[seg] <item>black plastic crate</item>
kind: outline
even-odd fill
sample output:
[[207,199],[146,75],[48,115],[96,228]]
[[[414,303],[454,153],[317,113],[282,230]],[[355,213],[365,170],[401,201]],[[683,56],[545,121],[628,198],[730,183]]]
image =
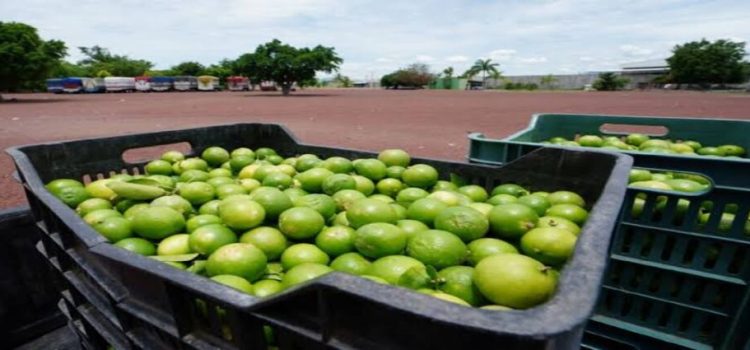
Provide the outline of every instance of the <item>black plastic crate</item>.
[[[267,346],[263,332],[264,324],[274,327],[279,348],[448,348],[501,344],[508,349],[555,348],[578,348],[587,317],[593,309],[604,269],[611,232],[621,205],[631,161],[629,157],[612,153],[554,149],[542,150],[500,168],[434,160],[416,159],[412,161],[434,165],[443,176],[455,174],[487,188],[506,182],[514,182],[540,190],[568,189],[580,193],[592,206],[588,220],[579,239],[575,254],[562,273],[557,293],[548,303],[529,310],[501,312],[473,309],[437,301],[430,297],[336,272],[268,299],[258,299],[200,277],[110,245],[72,211],[43,188],[45,183],[55,178],[70,177],[87,181],[115,173],[142,173],[144,163],[126,163],[121,155],[128,149],[183,142],[189,142],[195,155],[212,144],[227,148],[246,147],[272,147],[285,156],[306,153],[327,157],[335,155],[351,158],[374,157],[374,153],[303,144],[299,142],[282,126],[265,124],[238,124],[193,129],[44,144],[10,149],[34,213],[49,236],[59,235],[61,247],[67,252],[77,252],[81,259],[73,260],[111,299],[116,308],[129,316],[120,324],[131,338],[149,336],[170,347],[207,348],[262,348]],[[200,311],[195,300],[201,300],[206,311]],[[105,276],[95,276],[92,271],[102,272]]]
[[0,336],[3,340],[3,346],[14,347],[34,339],[65,324],[65,320],[56,307],[59,297],[57,286],[53,283],[54,273],[43,258],[36,253],[35,245],[42,235],[36,226],[28,208],[15,208],[0,211],[0,322],[3,326],[0,332]]

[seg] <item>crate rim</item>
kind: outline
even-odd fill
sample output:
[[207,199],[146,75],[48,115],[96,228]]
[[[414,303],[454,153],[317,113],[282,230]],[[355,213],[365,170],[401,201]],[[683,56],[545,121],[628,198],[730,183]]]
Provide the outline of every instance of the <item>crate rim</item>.
[[[562,148],[565,153],[601,153],[613,158],[613,165],[610,175],[597,200],[591,208],[589,219],[583,227],[589,233],[586,239],[579,239],[572,259],[566,264],[553,297],[545,303],[530,309],[507,312],[496,312],[476,308],[468,309],[459,305],[443,304],[400,289],[374,285],[375,289],[394,289],[400,298],[387,297],[390,292],[374,296],[352,290],[357,296],[385,303],[391,303],[397,299],[397,310],[431,318],[435,321],[503,334],[541,337],[564,333],[584,325],[595,306],[595,302],[585,303],[587,307],[578,307],[585,297],[598,294],[602,276],[591,277],[588,272],[600,268],[592,268],[592,264],[582,261],[584,257],[580,250],[587,249],[586,259],[593,259],[597,264],[606,265],[611,230],[591,229],[595,225],[615,224],[616,216],[593,215],[608,210],[613,213],[619,212],[618,199],[623,198],[627,187],[627,177],[615,178],[613,174],[626,174],[633,162],[632,157],[621,153],[598,150]],[[24,150],[33,147],[94,140],[102,141],[119,139],[130,136],[153,136],[203,128],[249,126],[269,126],[278,127],[285,132],[301,147],[333,148],[329,146],[300,142],[285,125],[270,123],[230,123],[143,133],[132,133],[104,137],[50,142],[6,148],[24,174],[28,188],[56,213],[64,213],[59,219],[77,232],[82,230],[98,240],[87,246],[95,254],[130,264],[134,268],[162,277],[169,277],[168,283],[176,284],[213,299],[203,287],[201,291],[195,283],[203,284],[210,279],[170,267],[155,260],[116,248],[99,235],[69,208],[47,191]],[[209,283],[210,289],[232,297],[221,301],[228,305],[250,312],[279,298],[261,299],[245,295],[217,283]],[[350,290],[338,284],[338,280],[351,278],[361,283],[365,279],[342,276],[335,273],[290,290],[316,289],[323,285],[344,291]],[[415,163],[423,160],[447,162],[460,165],[498,169],[492,166],[466,163],[436,158],[412,158]],[[372,151],[340,147],[340,151],[357,151],[374,155]],[[444,312],[418,312],[424,308],[441,308]],[[586,290],[570,291],[574,284],[577,289],[585,284]],[[157,144],[142,144],[135,147],[148,147]],[[459,324],[456,315],[464,316]],[[365,283],[369,289],[373,286]]]

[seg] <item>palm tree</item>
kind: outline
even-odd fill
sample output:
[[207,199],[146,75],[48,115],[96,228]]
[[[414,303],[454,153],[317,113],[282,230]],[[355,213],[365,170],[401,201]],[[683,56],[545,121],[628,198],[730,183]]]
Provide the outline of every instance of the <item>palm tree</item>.
[[444,74],[446,78],[452,78],[454,73],[454,71],[453,67],[448,67],[444,69],[442,73]]
[[479,73],[482,73],[482,77],[483,87],[486,87],[486,79],[488,74],[496,79],[501,76],[501,72],[496,68],[499,67],[499,63],[494,63],[491,59],[478,59],[474,64],[465,74],[468,78]]

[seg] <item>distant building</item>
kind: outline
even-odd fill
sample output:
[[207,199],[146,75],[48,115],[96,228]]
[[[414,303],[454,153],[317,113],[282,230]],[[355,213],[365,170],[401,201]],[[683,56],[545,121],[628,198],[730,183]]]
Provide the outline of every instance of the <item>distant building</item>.
[[652,60],[630,63],[621,66],[620,74],[629,80],[628,86],[626,88],[631,89],[635,88],[642,89],[647,88],[654,85],[654,79],[665,75],[669,73],[669,65],[665,59],[655,59],[657,60]]

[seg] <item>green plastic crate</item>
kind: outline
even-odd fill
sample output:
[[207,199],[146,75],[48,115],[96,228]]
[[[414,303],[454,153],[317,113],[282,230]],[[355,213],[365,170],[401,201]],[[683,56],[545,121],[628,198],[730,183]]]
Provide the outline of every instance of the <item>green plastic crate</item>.
[[[748,349],[750,333],[750,234],[745,229],[750,209],[750,161],[746,159],[733,159],[627,152],[634,158],[634,167],[700,173],[710,178],[714,185],[710,191],[693,195],[652,190],[628,189],[611,245],[609,266],[595,314],[590,322],[620,330],[629,339],[653,339],[652,348],[665,348],[665,342],[676,348],[703,349]],[[599,134],[603,124],[658,125],[669,129],[665,138],[694,140],[710,145],[737,144],[750,149],[750,122],[706,119],[647,118],[547,114],[534,116],[529,128],[503,140],[488,139],[479,134],[470,134],[469,161],[493,164],[505,163],[546,145],[535,143],[557,135],[570,138],[578,134]],[[721,215],[728,204],[736,205],[735,216],[728,228],[721,224]],[[643,211],[639,216],[632,216],[634,199],[640,194],[646,196]],[[700,225],[699,217],[705,202],[713,202],[708,222]],[[679,200],[690,202],[684,212],[677,211]]]

